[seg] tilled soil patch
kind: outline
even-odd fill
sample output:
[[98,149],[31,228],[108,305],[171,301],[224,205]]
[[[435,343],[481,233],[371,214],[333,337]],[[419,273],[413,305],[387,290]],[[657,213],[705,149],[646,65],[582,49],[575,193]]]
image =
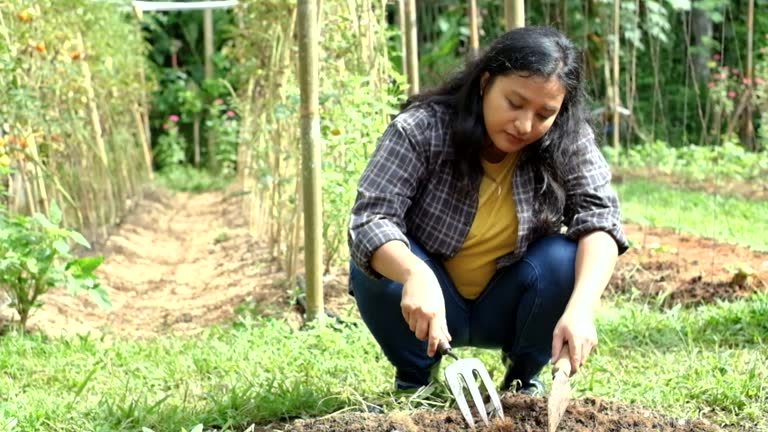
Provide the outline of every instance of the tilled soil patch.
[[[562,419],[558,430],[573,432],[621,432],[644,431],[684,432],[714,432],[722,429],[703,420],[685,420],[666,417],[643,408],[598,399],[589,398],[572,401]],[[322,432],[326,431],[347,432],[413,432],[432,431],[455,432],[470,430],[458,411],[454,410],[418,410],[414,412],[397,412],[386,414],[354,413],[344,413],[328,416],[321,419],[299,420],[281,428],[270,427],[261,430],[282,430],[288,432]],[[491,427],[480,430],[499,432],[538,432],[547,430],[547,410],[545,398],[520,395],[506,395],[502,399],[506,419],[495,419]]]

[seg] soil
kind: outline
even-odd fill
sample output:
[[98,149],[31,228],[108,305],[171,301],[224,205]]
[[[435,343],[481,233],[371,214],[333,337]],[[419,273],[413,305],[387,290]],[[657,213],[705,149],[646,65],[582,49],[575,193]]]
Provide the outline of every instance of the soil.
[[729,244],[720,243],[715,240],[678,233],[673,230],[625,224],[625,234],[635,245],[620,258],[608,289],[614,292],[630,293],[634,290],[643,297],[662,297],[662,305],[671,306],[678,304],[690,306],[722,300],[735,300],[755,293],[768,291],[768,254]]
[[[87,296],[72,297],[62,290],[54,290],[43,297],[44,305],[30,320],[30,329],[52,335],[86,333],[110,337],[149,338],[173,333],[192,335],[211,325],[227,323],[236,318],[236,310],[243,305],[267,315],[281,317],[298,327],[302,325],[303,316],[290,288],[286,286],[287,276],[264,242],[258,241],[250,235],[243,209],[243,202],[237,195],[220,192],[193,194],[151,190],[102,245],[97,243],[91,253],[106,256],[106,261],[97,272],[109,289],[114,308],[108,312],[101,309]],[[768,254],[660,229],[626,225],[626,233],[636,246],[620,258],[610,289],[616,293],[632,292],[651,297],[666,294],[665,304],[695,304],[737,298],[768,289]],[[688,422],[665,418],[643,408],[592,399],[584,399],[571,402],[560,429],[564,431],[707,431],[719,429],[701,422]],[[463,421],[456,411],[418,411],[414,413],[378,414],[349,413],[291,423],[289,430],[381,431],[464,430]],[[508,419],[493,426],[500,431],[543,431],[546,420],[545,399],[530,399],[520,395],[504,399]],[[326,279],[325,298],[328,311],[343,316],[355,315],[355,310],[346,288],[347,273],[343,267]],[[0,321],[14,318],[11,310],[0,305]],[[734,272],[728,266],[752,267],[750,271]]]
[[[644,431],[687,432],[712,432],[723,430],[703,420],[687,420],[668,418],[639,407],[632,407],[598,399],[589,398],[571,401],[558,426],[558,431],[581,432],[621,432]],[[412,432],[431,431],[456,432],[469,430],[465,421],[458,411],[430,410],[418,410],[414,412],[396,412],[388,414],[344,413],[330,416],[322,419],[300,420],[278,429],[293,432],[317,431],[362,432]],[[505,419],[494,419],[489,427],[481,430],[497,432],[531,432],[548,431],[547,402],[545,398],[509,394],[502,397]]]

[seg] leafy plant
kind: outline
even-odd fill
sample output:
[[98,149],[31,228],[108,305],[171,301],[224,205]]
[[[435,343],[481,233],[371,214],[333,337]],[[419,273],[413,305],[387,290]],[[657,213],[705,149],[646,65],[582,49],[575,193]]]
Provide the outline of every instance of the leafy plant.
[[76,258],[71,253],[70,241],[90,249],[90,244],[79,232],[61,227],[62,213],[58,206],[52,203],[50,219],[38,212],[31,217],[22,215],[11,217],[0,211],[0,289],[6,291],[10,297],[12,306],[19,315],[19,329],[24,332],[32,310],[41,306],[40,297],[54,287],[66,287],[73,296],[87,291],[99,305],[108,309],[111,305],[107,291],[94,273],[104,260],[103,257],[92,257]]

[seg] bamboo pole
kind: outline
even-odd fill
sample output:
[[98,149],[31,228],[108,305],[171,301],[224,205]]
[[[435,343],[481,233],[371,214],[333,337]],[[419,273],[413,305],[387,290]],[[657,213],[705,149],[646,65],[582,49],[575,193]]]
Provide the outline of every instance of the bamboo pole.
[[145,134],[143,121],[138,104],[134,104],[133,114],[134,116],[134,120],[139,131],[139,136],[147,172],[149,180],[153,180],[153,175],[152,158],[150,146],[147,135]]
[[747,59],[745,75],[747,88],[747,92],[749,96],[746,107],[744,134],[744,146],[755,151],[757,146],[754,137],[754,129],[752,120],[753,114],[753,110],[752,97],[754,89],[753,78],[753,55],[754,25],[754,0],[748,0],[747,35]]
[[408,95],[413,95],[419,92],[419,72],[418,49],[417,26],[416,5],[415,0],[405,0],[406,42],[406,67],[408,79]]
[[[86,91],[88,105],[93,129],[93,133],[105,174],[104,178],[107,195],[107,201],[109,213],[101,222],[111,223],[115,217],[115,201],[109,174],[109,163],[97,104],[95,92],[92,81],[92,75],[86,58],[80,61],[84,79],[83,84]],[[78,45],[81,52],[86,52],[82,33],[78,32]]]
[[[203,14],[204,40],[204,63],[205,79],[210,80],[214,78],[214,67],[213,63],[214,47],[214,32],[213,11],[210,9],[206,9]],[[216,158],[216,144],[214,135],[210,131],[206,131],[209,167],[211,168],[212,172],[217,173],[219,170],[218,160]],[[199,135],[200,120],[198,115],[195,120],[196,126]]]
[[613,46],[613,99],[612,103],[613,121],[613,145],[616,150],[620,150],[620,115],[619,108],[620,100],[619,96],[620,76],[619,50],[620,46],[620,8],[621,0],[614,0],[613,35],[614,35]]
[[42,169],[40,168],[38,148],[34,134],[30,134],[27,138],[28,148],[33,162],[32,170],[34,175],[37,192],[39,193],[42,209],[46,215],[50,215],[50,209],[48,197]]
[[504,9],[506,28],[508,30],[512,30],[516,28],[520,28],[525,26],[525,4],[524,0],[504,0]]
[[470,57],[472,60],[476,59],[479,53],[479,41],[478,18],[477,0],[469,0],[470,36]]
[[398,25],[400,32],[400,42],[401,48],[400,52],[402,61],[401,62],[402,70],[402,74],[407,77],[408,76],[407,53],[408,51],[406,39],[407,26],[406,21],[405,0],[397,0],[397,4],[398,6],[397,10],[398,14]]
[[303,186],[304,224],[307,312],[307,320],[322,320],[324,313],[322,275],[322,221],[320,163],[319,84],[319,64],[318,48],[319,30],[317,23],[317,0],[299,0],[298,6],[299,26],[299,80],[301,96],[302,175]]

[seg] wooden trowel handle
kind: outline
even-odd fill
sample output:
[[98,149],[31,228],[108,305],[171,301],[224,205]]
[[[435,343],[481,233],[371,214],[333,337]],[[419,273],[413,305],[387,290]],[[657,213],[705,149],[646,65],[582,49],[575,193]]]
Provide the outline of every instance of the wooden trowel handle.
[[563,344],[562,348],[558,359],[554,365],[552,371],[553,377],[557,372],[561,371],[565,372],[566,376],[570,377],[572,369],[570,359],[570,352],[568,344]]

